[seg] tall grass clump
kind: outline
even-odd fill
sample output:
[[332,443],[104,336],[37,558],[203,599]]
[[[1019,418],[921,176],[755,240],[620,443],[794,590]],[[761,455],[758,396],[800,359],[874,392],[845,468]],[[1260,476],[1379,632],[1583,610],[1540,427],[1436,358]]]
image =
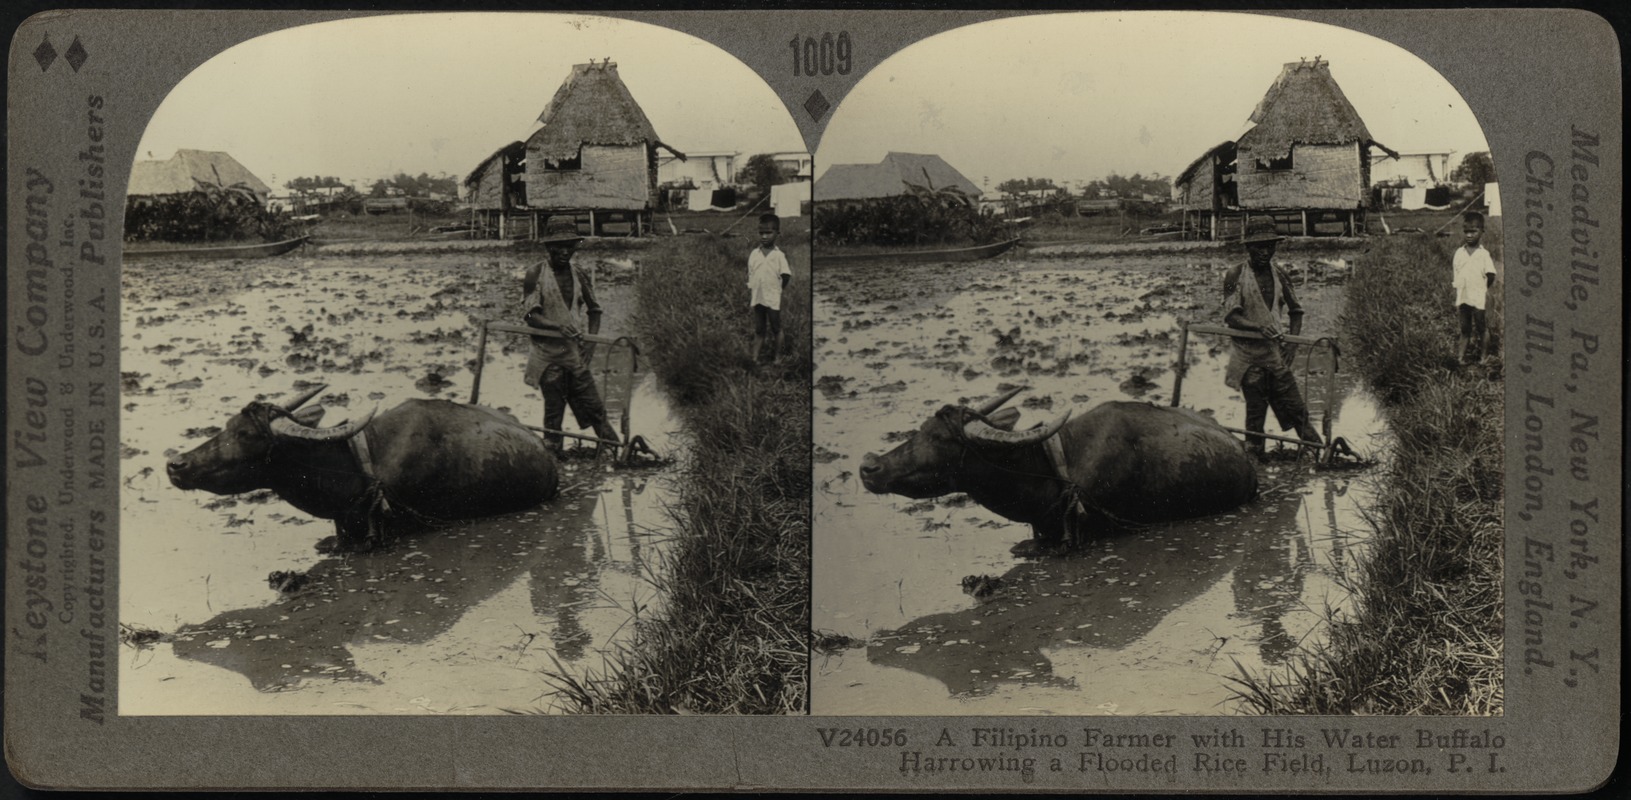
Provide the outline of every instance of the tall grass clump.
[[1247,707],[1260,713],[1494,715],[1503,710],[1503,398],[1498,365],[1460,367],[1448,267],[1455,242],[1422,237],[1394,237],[1378,241],[1360,260],[1347,289],[1342,324],[1344,347],[1379,398],[1394,439],[1368,520],[1374,530],[1368,553],[1345,581],[1352,592],[1351,609],[1331,620],[1328,642],[1302,650],[1282,670],[1244,676],[1237,691]]
[[576,677],[559,670],[550,677],[571,711],[596,713],[784,714],[805,712],[808,689],[807,632],[809,607],[809,383],[808,254],[802,247],[786,250],[796,275],[783,298],[785,349],[776,364],[756,368],[747,354],[752,333],[746,286],[748,242],[710,238],[673,239],[648,258],[636,288],[636,328],[646,356],[678,408],[688,445],[673,516],[675,540],[653,575],[664,597],[657,615],[638,619],[633,640],[610,655],[602,673]]

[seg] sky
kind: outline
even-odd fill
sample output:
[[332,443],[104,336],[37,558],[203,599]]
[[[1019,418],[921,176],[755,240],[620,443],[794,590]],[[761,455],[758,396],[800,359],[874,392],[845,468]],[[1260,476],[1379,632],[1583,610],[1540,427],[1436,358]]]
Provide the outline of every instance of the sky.
[[737,150],[744,154],[806,149],[786,108],[762,80],[732,55],[689,35],[641,23],[597,17],[548,14],[431,14],[391,16],[320,23],[267,34],[224,51],[183,79],[157,109],[139,145],[137,159],[167,159],[178,149],[224,150],[277,191],[296,176],[331,175],[366,185],[397,173],[465,176],[499,147],[526,137],[573,64],[610,58],[664,142],[682,151]]
[[995,21],[957,29],[907,47],[867,74],[837,107],[815,155],[817,176],[833,163],[875,163],[891,150],[939,154],[983,190],[1009,178],[1046,177],[1060,183],[1101,178],[1111,173],[1174,176],[1210,147],[1243,133],[1250,114],[1287,63],[1321,56],[1375,140],[1401,153],[1453,150],[1452,166],[1466,153],[1489,149],[1482,130],[1458,92],[1421,59],[1384,40],[1324,24],[1253,15],[1191,12],[1103,12],[1047,15]]

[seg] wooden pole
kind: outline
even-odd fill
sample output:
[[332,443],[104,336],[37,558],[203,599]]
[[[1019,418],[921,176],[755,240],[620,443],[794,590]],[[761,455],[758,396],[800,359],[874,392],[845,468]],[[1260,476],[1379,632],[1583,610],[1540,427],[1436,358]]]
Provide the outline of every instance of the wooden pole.
[[1180,329],[1178,357],[1175,367],[1175,380],[1170,406],[1177,407],[1180,403],[1182,385],[1187,369],[1187,350],[1189,331],[1189,321],[1182,321]]
[[1322,448],[1326,446],[1320,442],[1299,439],[1294,437],[1258,432],[1248,431],[1244,429],[1225,426],[1221,426],[1224,430],[1239,434],[1256,437],[1262,437],[1295,444]]
[[[1191,323],[1186,326],[1188,330],[1196,333],[1228,336],[1233,338],[1254,339],[1266,339],[1260,332],[1235,329],[1220,325],[1197,323]],[[1335,343],[1329,337],[1312,337],[1301,335],[1284,334],[1284,342],[1300,345],[1331,346]]]
[[478,344],[478,353],[473,373],[472,388],[469,403],[476,404],[479,400],[479,391],[485,360],[485,351],[489,333],[488,325],[483,325],[480,330]]
[[[489,321],[484,328],[484,332],[489,331],[560,338],[566,338],[556,330],[536,328],[521,324],[496,321]],[[610,337],[594,334],[582,334],[581,338],[585,341],[600,344],[616,344],[622,337]]]

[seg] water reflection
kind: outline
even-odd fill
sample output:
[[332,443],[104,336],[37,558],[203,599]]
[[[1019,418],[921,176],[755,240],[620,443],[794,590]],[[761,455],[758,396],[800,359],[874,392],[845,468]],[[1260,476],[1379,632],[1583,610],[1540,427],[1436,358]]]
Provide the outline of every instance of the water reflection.
[[[1140,531],[1096,540],[1069,557],[1019,563],[999,576],[994,595],[962,610],[928,615],[874,635],[866,652],[869,662],[910,670],[939,680],[954,694],[984,695],[999,683],[1075,685],[1092,674],[1055,671],[1057,651],[1078,648],[1121,650],[1148,637],[1167,616],[1196,601],[1221,582],[1229,585],[1238,622],[1211,631],[1220,644],[1235,636],[1251,643],[1263,663],[1279,664],[1300,642],[1284,618],[1309,611],[1304,602],[1305,581],[1341,559],[1348,546],[1344,530],[1322,527],[1316,532],[1305,523],[1312,505],[1297,485],[1275,485],[1239,512],[1215,519],[1148,527]],[[1330,481],[1324,495],[1333,499],[1347,491]]]
[[[304,573],[303,585],[270,604],[224,612],[202,623],[184,625],[175,633],[174,652],[179,658],[210,664],[243,674],[260,691],[289,690],[312,680],[378,682],[385,677],[359,661],[352,651],[363,645],[412,648],[446,634],[461,618],[474,611],[503,615],[514,624],[516,646],[524,646],[545,633],[557,658],[566,663],[581,661],[592,646],[606,647],[613,632],[596,629],[586,614],[616,599],[602,584],[603,572],[626,574],[637,572],[645,532],[633,524],[636,497],[652,488],[646,477],[617,476],[605,495],[596,487],[574,489],[534,511],[416,531],[380,551],[324,559]],[[531,615],[493,606],[493,599],[521,582],[526,582]],[[610,528],[597,519],[603,503],[617,493],[623,510]],[[617,554],[608,546],[615,530],[624,543]]]

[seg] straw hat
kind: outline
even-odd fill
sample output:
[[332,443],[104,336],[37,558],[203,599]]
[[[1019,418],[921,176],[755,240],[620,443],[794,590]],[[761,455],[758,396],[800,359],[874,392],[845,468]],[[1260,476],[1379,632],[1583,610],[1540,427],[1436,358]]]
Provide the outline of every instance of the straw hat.
[[572,218],[558,217],[549,220],[541,241],[546,244],[550,243],[579,242],[585,238],[578,234],[576,222]]
[[1272,220],[1263,219],[1252,221],[1248,224],[1243,242],[1247,244],[1262,243],[1271,243],[1281,241],[1285,237],[1279,236]]

